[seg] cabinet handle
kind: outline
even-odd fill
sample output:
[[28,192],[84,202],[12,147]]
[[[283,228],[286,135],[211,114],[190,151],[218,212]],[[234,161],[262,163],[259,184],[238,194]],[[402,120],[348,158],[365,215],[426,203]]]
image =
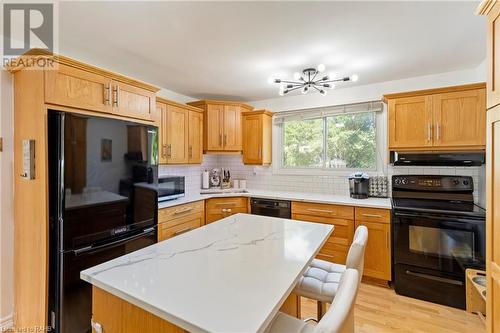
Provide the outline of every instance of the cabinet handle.
[[229,206],[227,205],[232,206],[233,206],[237,204],[236,202],[222,202],[220,203],[215,203],[216,206],[220,206],[224,205]]
[[366,217],[381,218],[382,218],[382,216],[378,214],[373,214],[363,213],[362,215]]
[[173,215],[177,215],[189,212],[193,210],[193,207],[188,207],[186,208],[174,211]]
[[219,134],[219,146],[222,146],[223,142],[222,144],[222,134]]
[[108,84],[104,86],[104,103],[105,105],[109,105],[112,103],[110,102],[111,96],[111,83],[108,83]]
[[227,144],[227,134],[224,134],[224,146],[228,145]]
[[189,228],[182,229],[175,232],[174,233],[174,234],[172,235],[177,236],[181,234],[185,233],[194,229],[193,227],[187,227]]
[[171,144],[168,144],[167,147],[167,157],[170,158],[171,158]]
[[118,107],[119,103],[119,88],[118,86],[114,86],[112,90],[112,102],[113,106],[114,106]]
[[167,145],[163,145],[162,148],[162,156],[165,157],[167,156],[166,149],[167,149]]
[[441,124],[437,124],[436,131],[436,138],[439,142],[441,135]]
[[262,156],[262,149],[259,145],[258,152],[258,158],[261,158]]
[[427,140],[429,143],[432,139],[432,124],[430,123],[428,123],[428,133]]
[[328,213],[334,213],[334,211],[330,210],[319,209],[309,208],[306,210],[313,212]]
[[188,149],[188,157],[191,158],[192,158],[192,146],[189,146]]
[[227,208],[223,208],[222,211],[224,213],[231,213],[232,211],[233,210],[229,208],[225,209]]

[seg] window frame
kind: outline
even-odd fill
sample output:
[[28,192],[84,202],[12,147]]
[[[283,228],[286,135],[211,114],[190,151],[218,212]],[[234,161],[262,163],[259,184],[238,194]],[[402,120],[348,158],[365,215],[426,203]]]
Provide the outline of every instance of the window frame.
[[[319,176],[338,175],[349,175],[356,171],[360,171],[367,172],[371,174],[387,174],[387,154],[385,150],[387,139],[387,115],[385,104],[381,112],[373,111],[365,111],[368,112],[373,112],[375,116],[376,165],[375,168],[326,168],[328,128],[327,121],[323,120],[323,165],[321,168],[317,167],[302,167],[284,166],[283,146],[284,140],[284,123],[280,124],[273,124],[273,173],[285,175],[315,175]],[[331,115],[309,119],[314,119],[321,118],[325,119],[336,115],[332,113]],[[339,112],[338,115],[347,114],[350,112],[345,113]],[[358,113],[366,113],[364,112],[355,112]]]

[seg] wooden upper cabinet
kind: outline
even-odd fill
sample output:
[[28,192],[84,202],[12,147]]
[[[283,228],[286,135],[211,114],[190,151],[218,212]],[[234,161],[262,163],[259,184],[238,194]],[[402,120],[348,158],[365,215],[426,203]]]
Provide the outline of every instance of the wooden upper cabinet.
[[224,108],[223,131],[223,147],[225,151],[242,151],[242,140],[241,117],[242,112],[240,106],[230,105],[225,105]]
[[241,115],[243,111],[251,111],[254,107],[238,102],[206,100],[191,102],[187,104],[204,110],[204,152],[229,152],[236,153],[242,151],[242,122]]
[[44,74],[45,78],[45,101],[46,103],[101,112],[111,112],[111,86],[112,80],[104,76],[61,64],[59,64],[58,70],[45,70]]
[[272,163],[272,114],[271,112],[263,110],[246,112],[242,113],[243,125],[243,164],[268,165]]
[[389,148],[411,148],[432,146],[432,127],[432,99],[428,96],[420,96],[416,97],[403,98],[390,100],[388,104],[389,116]]
[[160,102],[156,103],[157,112],[160,118],[159,131],[158,139],[159,143],[158,142],[159,164],[167,164],[167,146],[166,129],[164,125],[167,121],[167,104]]
[[204,124],[205,136],[204,149],[208,151],[223,151],[223,129],[224,109],[224,105],[207,105],[205,113],[205,126]]
[[203,152],[203,110],[183,104],[157,97],[157,111],[161,114],[160,127],[159,152],[161,164],[201,164]]
[[486,106],[485,83],[474,84],[425,90],[412,92],[385,95],[383,100],[387,101],[388,108],[389,150],[481,150],[485,148],[485,124]]
[[129,84],[113,81],[112,86],[112,99],[113,113],[124,116],[146,120],[153,120],[153,110],[155,110],[156,96],[154,92],[142,89]]
[[478,14],[487,15],[487,107],[490,108],[500,104],[500,3],[495,1],[483,1],[478,10]]
[[203,148],[203,113],[201,112],[189,110],[188,115],[189,115],[188,122],[188,163],[193,164],[202,164]]
[[56,70],[44,70],[44,91],[45,103],[91,111],[102,112],[125,117],[155,122],[157,118],[155,105],[156,101],[155,94],[159,89],[143,82],[139,81],[67,58],[59,55],[55,60],[59,62]]
[[177,106],[167,105],[167,113],[165,126],[166,146],[166,157],[167,163],[176,164],[181,164],[188,163],[188,110]]
[[434,134],[433,146],[451,146],[455,147],[464,146],[485,146],[486,135],[485,131],[486,127],[486,100],[484,88],[475,90],[438,94],[433,96]]

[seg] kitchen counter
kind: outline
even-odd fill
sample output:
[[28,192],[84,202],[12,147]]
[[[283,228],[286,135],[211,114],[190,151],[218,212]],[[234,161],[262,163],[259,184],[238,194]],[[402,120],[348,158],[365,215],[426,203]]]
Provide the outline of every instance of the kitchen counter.
[[301,276],[334,229],[332,225],[306,222],[244,214],[237,214],[173,238],[80,272],[81,278],[99,288],[190,332],[260,332],[264,331],[290,293]]
[[186,203],[218,197],[232,197],[237,196],[252,197],[284,200],[333,204],[372,208],[391,209],[391,200],[388,198],[380,198],[354,199],[348,196],[327,194],[292,192],[277,191],[257,190],[250,189],[245,193],[214,193],[208,194],[192,193],[188,193],[185,197],[174,200],[159,203],[159,208],[166,208]]

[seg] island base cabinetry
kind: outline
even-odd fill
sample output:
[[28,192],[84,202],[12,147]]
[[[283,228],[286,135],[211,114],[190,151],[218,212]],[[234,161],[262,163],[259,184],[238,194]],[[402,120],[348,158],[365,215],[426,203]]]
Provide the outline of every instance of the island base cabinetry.
[[[93,324],[92,333],[136,333],[140,332],[163,333],[183,333],[187,331],[157,316],[101,289],[93,286],[92,308],[93,314],[92,318]],[[290,294],[280,309],[280,311],[295,317],[300,318],[300,297],[294,294]],[[96,326],[100,327],[100,331],[96,330]]]
[[[150,313],[107,292],[97,287],[93,287],[92,304],[93,314],[92,318],[93,324],[93,333],[126,333],[149,332],[176,333],[183,333],[187,331]],[[96,326],[100,326],[101,331],[96,330]]]

